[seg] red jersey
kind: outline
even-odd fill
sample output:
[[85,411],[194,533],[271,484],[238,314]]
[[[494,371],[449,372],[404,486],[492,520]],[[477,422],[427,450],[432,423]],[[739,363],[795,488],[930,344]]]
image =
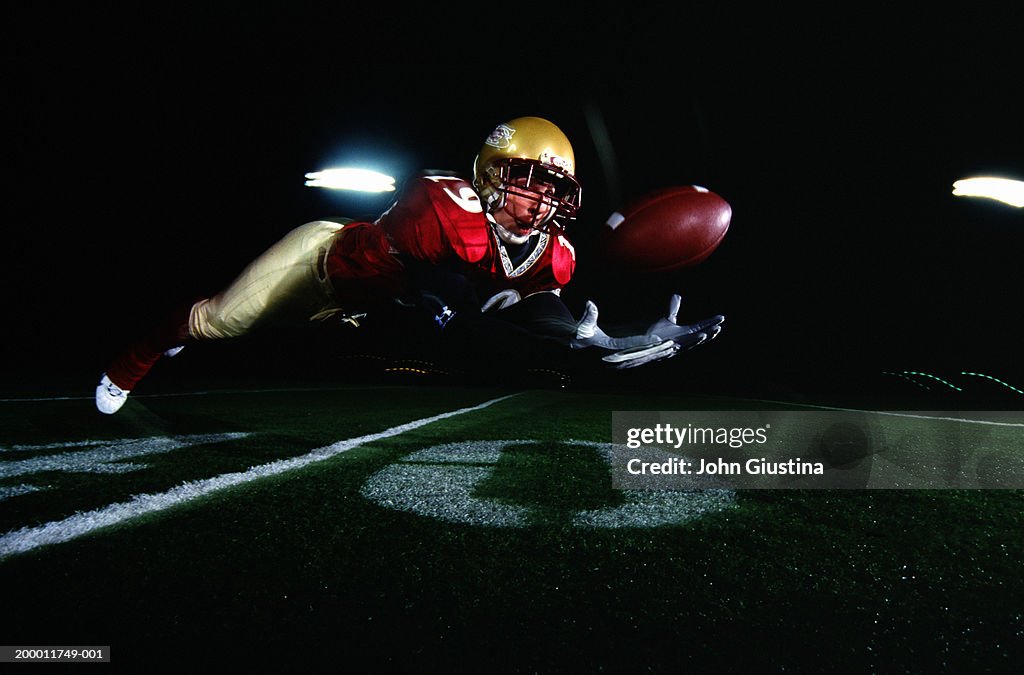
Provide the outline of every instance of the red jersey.
[[444,176],[426,176],[410,181],[392,206],[374,223],[353,223],[343,228],[327,256],[326,267],[344,305],[354,292],[361,294],[372,290],[399,295],[407,282],[398,256],[403,255],[434,264],[443,265],[466,276],[482,298],[505,289],[516,289],[523,297],[537,292],[561,289],[570,281],[575,265],[575,253],[570,243],[560,234],[539,233],[531,238],[527,254],[514,261],[507,246],[498,238],[484,213],[480,199],[469,183],[462,179]]

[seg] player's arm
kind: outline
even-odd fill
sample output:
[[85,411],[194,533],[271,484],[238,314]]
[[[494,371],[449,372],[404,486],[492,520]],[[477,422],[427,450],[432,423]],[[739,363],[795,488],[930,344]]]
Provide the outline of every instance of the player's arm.
[[480,313],[480,302],[468,278],[451,263],[441,263],[418,259],[410,256],[401,256],[400,259],[407,271],[412,293],[412,301],[420,310],[430,316],[437,325],[442,328],[459,313],[472,315]]
[[484,308],[491,308],[490,314],[558,345],[569,353],[587,353],[587,357],[602,365],[617,369],[629,368],[672,357],[681,348],[674,340],[646,333],[638,335],[611,337],[598,324],[598,312],[596,304],[588,301],[582,318],[577,321],[558,294],[549,291],[536,293],[520,299],[515,291],[503,291],[484,302]]
[[460,200],[464,190],[473,191],[464,180],[446,176],[419,176],[406,184],[396,200],[377,220],[377,224],[386,235],[394,256],[402,264],[410,291],[407,299],[443,326],[457,311],[478,310],[480,304],[465,274],[466,264],[481,256],[480,242],[471,238],[467,242],[465,233],[474,231],[466,225],[481,217]]

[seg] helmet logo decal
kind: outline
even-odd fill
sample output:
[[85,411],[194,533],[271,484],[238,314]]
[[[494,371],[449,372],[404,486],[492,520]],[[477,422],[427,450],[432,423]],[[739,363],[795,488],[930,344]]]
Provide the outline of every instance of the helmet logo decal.
[[566,158],[556,155],[551,154],[546,151],[540,155],[539,160],[543,163],[552,165],[571,174],[573,170],[572,162]]
[[511,144],[511,138],[516,130],[505,124],[501,124],[493,130],[486,140],[484,144],[501,149],[508,148]]

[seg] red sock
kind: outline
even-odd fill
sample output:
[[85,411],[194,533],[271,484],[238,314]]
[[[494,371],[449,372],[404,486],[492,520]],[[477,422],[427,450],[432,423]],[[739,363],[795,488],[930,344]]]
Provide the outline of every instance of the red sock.
[[194,301],[190,301],[173,312],[152,331],[135,342],[122,352],[107,369],[106,374],[113,383],[125,391],[131,391],[167,350],[182,345],[190,340],[188,329],[188,318]]

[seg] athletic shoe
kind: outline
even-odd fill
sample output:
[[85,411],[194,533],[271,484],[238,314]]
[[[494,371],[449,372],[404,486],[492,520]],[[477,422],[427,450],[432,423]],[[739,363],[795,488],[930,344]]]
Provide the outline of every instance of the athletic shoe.
[[108,415],[116,413],[124,404],[128,395],[130,392],[122,389],[112,382],[106,374],[104,373],[99,384],[96,389],[96,395],[95,399],[97,408],[100,412]]

